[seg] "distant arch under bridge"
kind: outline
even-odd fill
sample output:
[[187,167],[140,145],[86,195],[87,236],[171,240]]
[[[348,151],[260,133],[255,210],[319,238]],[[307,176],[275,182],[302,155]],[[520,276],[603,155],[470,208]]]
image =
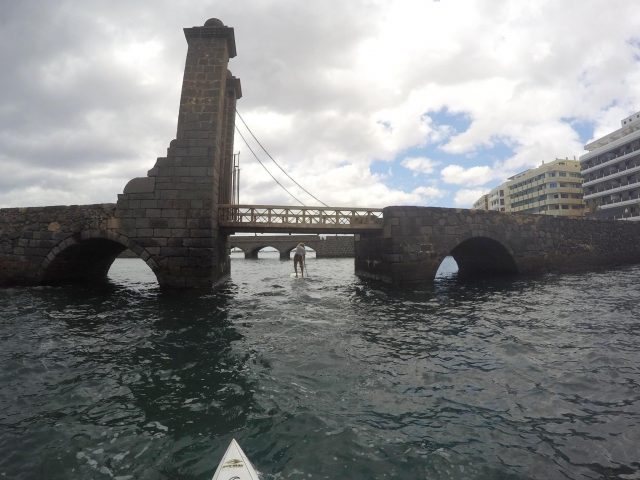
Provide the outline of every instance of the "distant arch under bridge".
[[237,235],[235,236],[230,236],[228,241],[229,249],[237,248],[243,251],[246,259],[254,259],[258,258],[258,252],[263,248],[268,247],[272,247],[279,251],[280,259],[289,260],[291,251],[300,243],[303,243],[316,252],[316,258],[354,257],[354,237],[351,235],[322,237],[319,235],[273,235],[243,236]]

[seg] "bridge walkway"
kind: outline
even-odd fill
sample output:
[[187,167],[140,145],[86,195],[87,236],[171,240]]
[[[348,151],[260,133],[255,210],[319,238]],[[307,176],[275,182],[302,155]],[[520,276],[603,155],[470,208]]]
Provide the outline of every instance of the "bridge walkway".
[[332,233],[351,234],[380,231],[383,227],[382,209],[370,208],[335,207],[302,207],[263,205],[234,205],[220,205],[218,221],[219,227],[228,233],[250,232],[255,233]]

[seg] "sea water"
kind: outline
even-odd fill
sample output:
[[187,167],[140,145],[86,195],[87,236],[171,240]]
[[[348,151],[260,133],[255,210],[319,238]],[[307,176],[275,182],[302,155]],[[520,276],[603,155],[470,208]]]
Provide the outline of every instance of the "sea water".
[[231,438],[236,438],[265,479],[640,479],[640,266],[576,275],[460,281],[447,265],[433,287],[400,289],[363,281],[354,275],[352,259],[308,259],[308,279],[292,279],[293,265],[274,256],[251,261],[233,257],[231,279],[218,292],[162,294],[151,271],[140,260],[120,259],[111,267],[109,285],[0,289],[0,479],[209,479]]

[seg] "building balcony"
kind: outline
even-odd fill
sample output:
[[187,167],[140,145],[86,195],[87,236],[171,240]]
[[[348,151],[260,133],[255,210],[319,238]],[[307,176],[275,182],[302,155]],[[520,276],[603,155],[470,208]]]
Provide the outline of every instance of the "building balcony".
[[[629,145],[640,138],[640,132],[637,125],[632,129],[621,129],[585,146],[588,152],[580,158],[580,163],[582,164],[607,152]],[[637,145],[636,149],[640,148]]]
[[622,215],[620,216],[616,216],[612,217],[616,220],[633,221],[640,221],[640,216],[626,216]]
[[595,184],[620,177],[626,175],[638,172],[640,171],[640,165],[634,165],[625,169],[621,169],[615,172],[608,175],[602,175],[591,180],[582,182],[583,187],[587,187]]
[[583,197],[585,201],[588,200],[612,194],[618,193],[623,191],[630,190],[635,188],[640,187],[640,181],[635,181],[622,184],[613,188],[606,188],[602,190],[588,194],[585,193]]
[[608,166],[615,165],[615,164],[626,160],[632,157],[640,148],[639,146],[634,149],[625,150],[623,154],[619,154],[611,159],[597,163],[597,164],[587,168],[581,170],[581,174],[584,176],[585,174],[599,170]]
[[629,205],[640,204],[640,195],[623,201],[611,201],[604,204],[598,206],[598,210],[603,210],[613,208],[625,206]]

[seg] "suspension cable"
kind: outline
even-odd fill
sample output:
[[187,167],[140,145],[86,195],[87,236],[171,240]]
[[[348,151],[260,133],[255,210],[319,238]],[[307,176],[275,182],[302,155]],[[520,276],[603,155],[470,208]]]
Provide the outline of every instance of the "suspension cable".
[[328,205],[320,200],[301,185],[287,173],[284,169],[270,154],[253,133],[236,108],[236,113],[239,118],[253,138],[266,154],[286,176],[291,180],[301,189],[307,194],[315,200],[324,206],[328,208]]
[[274,181],[288,194],[299,203],[303,206],[306,205],[296,197],[279,182],[271,173],[259,158],[248,143],[247,141],[240,131],[236,125],[235,129],[240,136],[250,151],[263,168],[264,168]]

